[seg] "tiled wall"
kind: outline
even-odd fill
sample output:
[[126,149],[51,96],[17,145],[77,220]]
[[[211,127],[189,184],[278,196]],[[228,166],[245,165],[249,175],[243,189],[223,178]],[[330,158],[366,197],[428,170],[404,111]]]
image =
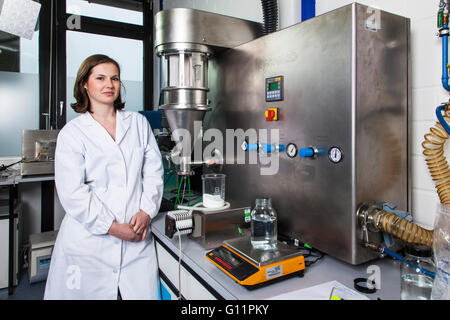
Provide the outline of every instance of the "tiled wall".
[[[441,39],[437,37],[436,17],[438,9],[439,0],[359,0],[358,2],[364,4],[403,16],[411,18],[411,48],[412,70],[412,103],[411,110],[412,114],[411,147],[410,153],[412,168],[411,173],[412,177],[412,206],[411,210],[416,222],[420,225],[429,229],[433,228],[436,209],[439,200],[422,154],[422,143],[424,136],[435,123],[435,109],[442,102],[448,100],[449,96],[440,84],[441,72]],[[261,22],[262,18],[260,0],[165,0],[165,8],[186,7],[215,12]],[[317,16],[353,2],[348,0],[317,0],[316,11]],[[288,2],[294,9],[295,5],[291,0],[279,0],[280,6],[285,6]],[[280,21],[283,16],[283,11],[290,9],[283,7],[280,13]],[[284,25],[282,20],[279,25]]]

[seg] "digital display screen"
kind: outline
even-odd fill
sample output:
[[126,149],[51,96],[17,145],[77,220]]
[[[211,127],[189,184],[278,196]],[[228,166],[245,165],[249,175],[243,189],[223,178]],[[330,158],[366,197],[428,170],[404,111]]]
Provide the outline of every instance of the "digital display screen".
[[217,248],[221,250],[217,250],[219,251],[221,256],[223,257],[225,261],[229,263],[231,266],[236,267],[243,262],[241,260],[234,256],[234,254],[227,250],[220,247],[219,248]]
[[278,82],[271,82],[273,83],[269,83],[269,91],[275,91],[279,89]]

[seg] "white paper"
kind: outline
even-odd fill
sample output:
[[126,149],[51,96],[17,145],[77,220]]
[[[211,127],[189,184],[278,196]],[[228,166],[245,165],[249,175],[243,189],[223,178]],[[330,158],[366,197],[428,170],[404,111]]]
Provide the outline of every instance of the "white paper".
[[0,30],[31,40],[33,36],[41,5],[42,4],[29,0],[3,0],[3,5],[1,6],[0,17]]
[[294,291],[276,296],[269,299],[270,300],[329,300],[332,291],[333,289],[333,295],[345,300],[370,300],[367,296],[361,294],[356,291],[349,288],[337,281],[331,281],[311,287]]

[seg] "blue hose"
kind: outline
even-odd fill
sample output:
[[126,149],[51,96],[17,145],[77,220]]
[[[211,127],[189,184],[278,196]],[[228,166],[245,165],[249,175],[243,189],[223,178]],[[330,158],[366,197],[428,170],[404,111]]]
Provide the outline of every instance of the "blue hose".
[[396,253],[385,248],[381,248],[380,251],[389,255],[396,259],[405,263],[425,274],[433,278],[434,280],[435,276],[435,273],[425,269],[406,260],[405,259],[404,257]]
[[[444,88],[448,91],[450,91],[449,80],[448,69],[447,64],[448,66],[448,35],[443,35],[442,38],[442,56],[443,54],[442,61],[442,84]],[[443,28],[444,29],[448,28],[448,25],[444,25]]]

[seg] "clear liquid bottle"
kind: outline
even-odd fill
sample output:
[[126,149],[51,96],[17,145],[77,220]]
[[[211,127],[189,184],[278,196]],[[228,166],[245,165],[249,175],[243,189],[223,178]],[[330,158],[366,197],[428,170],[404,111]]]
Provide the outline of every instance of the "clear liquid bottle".
[[401,300],[430,300],[434,279],[430,276],[422,272],[417,266],[429,271],[435,272],[435,266],[432,257],[432,249],[426,246],[415,244],[408,244],[405,249],[406,253],[405,260],[401,264],[400,268],[401,274]]
[[255,207],[251,213],[251,241],[252,245],[255,249],[259,249],[266,250],[275,249],[277,245],[277,215],[271,204],[271,198],[258,198],[255,202]]

